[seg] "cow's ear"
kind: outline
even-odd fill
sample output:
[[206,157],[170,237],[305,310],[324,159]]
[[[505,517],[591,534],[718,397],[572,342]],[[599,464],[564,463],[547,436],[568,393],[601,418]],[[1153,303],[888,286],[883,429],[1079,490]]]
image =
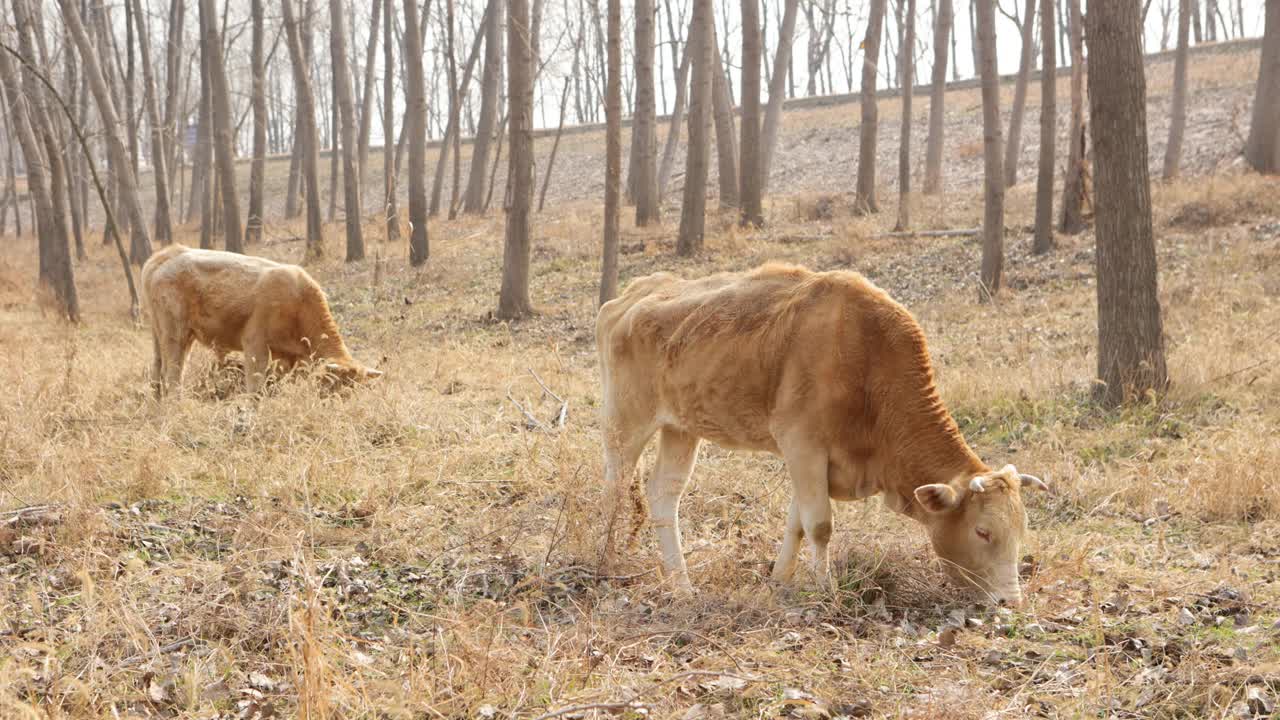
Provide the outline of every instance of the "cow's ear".
[[364,372],[366,378],[372,379],[377,378],[383,376],[384,372],[379,370],[370,368],[366,368]]
[[929,512],[934,513],[945,512],[955,508],[959,504],[960,498],[955,489],[947,484],[928,484],[919,487],[914,491],[914,495],[923,508]]

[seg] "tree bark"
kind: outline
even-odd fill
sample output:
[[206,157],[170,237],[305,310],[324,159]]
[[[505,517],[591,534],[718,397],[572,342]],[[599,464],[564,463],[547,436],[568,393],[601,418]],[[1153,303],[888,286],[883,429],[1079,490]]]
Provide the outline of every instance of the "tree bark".
[[502,42],[502,29],[503,7],[501,2],[496,2],[493,11],[487,13],[484,27],[485,43],[485,58],[482,77],[480,114],[473,146],[470,171],[464,201],[464,212],[478,214],[483,212],[487,170],[489,163],[490,147],[499,118],[499,91],[502,78],[503,47]]
[[1004,183],[1003,166],[1001,158],[1002,145],[999,103],[999,78],[996,57],[994,0],[977,0],[977,22],[981,62],[980,68],[984,137],[984,210],[980,300],[989,300],[997,294],[1001,284],[1003,259]]
[[245,243],[251,245],[261,241],[263,229],[264,180],[266,147],[267,113],[265,94],[264,17],[263,0],[251,0],[252,44],[251,56],[252,74],[253,152],[250,171],[248,212],[245,229]]
[[861,118],[855,208],[858,213],[870,213],[879,211],[876,195],[876,156],[878,125],[877,79],[883,21],[887,0],[871,0],[870,12],[866,36],[863,44],[864,58],[860,96]]
[[113,159],[119,186],[133,229],[135,240],[132,247],[138,253],[131,253],[131,260],[140,266],[151,255],[151,246],[147,231],[147,225],[139,198],[136,179],[128,155],[127,149],[118,132],[119,123],[114,104],[106,84],[99,61],[73,0],[59,0],[61,13],[79,51],[83,69],[87,77],[101,116],[103,132],[109,154]]
[[1280,0],[1267,0],[1263,44],[1249,134],[1245,148],[1245,160],[1257,171],[1270,174],[1280,173]]
[[742,75],[741,86],[742,108],[742,132],[739,177],[742,208],[741,223],[745,226],[763,227],[764,222],[762,204],[762,188],[760,143],[761,131],[760,118],[761,60],[760,8],[758,0],[741,0],[742,24]]
[[[184,136],[185,120],[179,110],[180,94],[182,87],[182,67],[184,40],[183,29],[186,9],[184,0],[170,0],[166,49],[166,90],[164,114],[164,139],[166,167],[172,176],[175,168],[180,168],[180,159]],[[171,205],[180,212],[181,204],[174,201],[172,194],[174,188],[170,182]]]
[[533,186],[533,150],[532,127],[533,102],[532,83],[532,50],[530,44],[530,12],[528,0],[509,0],[508,37],[508,93],[510,113],[509,127],[510,137],[509,175],[512,185],[512,199],[507,218],[502,281],[497,316],[503,319],[516,319],[533,314],[529,293],[529,270],[531,237],[530,216]]
[[[358,138],[358,166],[357,181],[362,188],[368,163],[369,145],[372,121],[375,75],[380,19],[382,12],[383,0],[375,0],[371,11],[369,43],[367,50],[363,87]],[[353,35],[356,29],[352,27]]]
[[[410,264],[415,267],[423,265],[429,257],[428,212],[425,182],[426,148],[426,101],[421,28],[418,17],[417,0],[404,0],[405,29],[404,36],[406,67],[405,95],[406,99],[405,131],[407,136],[408,154],[408,195],[410,234]],[[447,142],[440,149],[443,156]]]
[[[449,219],[454,219],[458,208],[460,188],[460,151],[461,123],[461,108],[465,95],[460,88],[456,62],[455,39],[455,23],[454,0],[446,0],[446,42],[445,49],[449,88],[449,103],[450,123],[455,130],[452,136],[453,146],[453,169],[449,209],[447,214]],[[491,0],[491,4],[495,4],[499,0]],[[481,37],[484,33],[476,33],[477,37]]]
[[1010,119],[1009,132],[1004,158],[1005,187],[1011,187],[1016,184],[1020,154],[1021,133],[1025,110],[1028,82],[1034,55],[1033,35],[1036,0],[1026,0],[1025,10],[1022,28],[1022,51]]
[[598,303],[602,305],[617,296],[620,216],[621,134],[621,17],[620,0],[607,0],[607,56],[606,109],[606,173],[602,268]]
[[1083,115],[1084,93],[1083,86],[1086,61],[1083,52],[1083,23],[1079,0],[1067,0],[1070,6],[1071,50],[1072,64],[1071,87],[1071,125],[1068,138],[1069,154],[1063,193],[1063,211],[1060,229],[1063,233],[1074,235],[1084,230],[1083,206],[1087,190],[1084,183],[1084,172],[1086,160],[1085,145],[1087,134],[1085,130]]
[[295,132],[294,143],[300,154],[300,171],[305,189],[306,223],[306,259],[317,260],[324,256],[321,204],[318,171],[318,146],[315,99],[309,75],[309,68],[303,48],[303,36],[310,33],[310,23],[300,28],[292,8],[293,0],[282,0],[283,17],[292,66],[297,102],[297,126]]
[[677,241],[677,253],[682,256],[692,256],[702,251],[704,239],[706,192],[709,157],[708,127],[713,103],[713,74],[717,71],[718,61],[713,48],[713,14],[711,0],[693,0],[693,17],[689,40],[689,51],[693,54],[688,133],[689,137],[681,221]]
[[[778,45],[773,66],[773,72],[768,85],[768,98],[762,131],[763,145],[760,165],[761,193],[767,192],[769,186],[773,157],[776,148],[778,131],[781,123],[783,107],[787,86],[787,74],[790,69],[798,4],[798,0],[786,0],[779,30]],[[883,0],[873,0],[873,10],[877,2],[883,8]]]
[[[392,42],[393,14],[394,0],[385,0],[382,8],[385,27],[383,89],[383,159],[385,238],[386,243],[393,246],[400,241],[399,213],[397,205],[397,178],[394,169],[395,144],[391,139],[396,137],[395,125],[394,79],[398,65],[396,61],[396,45]],[[417,107],[414,111],[421,111],[422,107]],[[420,170],[425,173],[425,164]]]
[[1054,28],[1054,0],[1041,0],[1041,42],[1043,57],[1041,68],[1040,147],[1037,187],[1035,233],[1032,252],[1040,254],[1050,251],[1054,246],[1053,225],[1054,184],[1056,149],[1056,34]]
[[928,196],[942,193],[942,170],[945,124],[946,79],[948,59],[948,38],[953,36],[954,14],[952,0],[938,0],[934,31],[934,60],[933,64],[929,122],[929,135],[926,152],[926,173],[923,192]]
[[214,0],[200,0],[202,24],[203,53],[208,55],[214,138],[214,153],[223,212],[223,231],[226,251],[243,253],[243,242],[240,224],[239,198],[236,191],[234,145],[230,103],[230,92],[226,75],[221,42],[216,21]]
[[351,262],[365,259],[365,249],[362,231],[362,212],[357,163],[357,136],[358,132],[346,43],[342,0],[330,0],[330,41],[336,96],[335,101],[339,110],[340,122],[346,240],[346,261]]
[[738,151],[732,101],[730,97],[726,75],[727,69],[722,63],[716,32],[713,24],[712,31],[713,57],[716,63],[713,69],[713,103],[721,208],[738,208],[740,204],[738,195],[739,181],[737,166]]
[[916,0],[906,0],[904,38],[900,56],[900,71],[902,102],[902,112],[899,151],[899,198],[896,231],[907,231],[911,226],[910,216],[911,170],[910,164],[911,148],[911,133],[913,116],[912,105],[915,71],[914,62]]
[[[1170,127],[1163,169],[1163,179],[1167,181],[1175,178],[1179,175],[1182,146],[1186,122],[1186,109],[1190,22],[1190,0],[1179,0],[1178,31],[1170,115]],[[1280,7],[1280,2],[1270,4]]]
[[1153,234],[1146,129],[1146,93],[1141,42],[1140,7],[1124,0],[1094,0],[1085,19],[1090,59],[1088,76],[1091,125],[1097,165],[1097,219],[1098,377],[1097,395],[1106,405],[1115,405],[1132,398],[1143,399],[1150,392],[1162,392],[1168,383],[1157,281],[1157,262]]
[[635,187],[634,198],[636,206],[635,225],[641,227],[661,221],[657,183],[656,101],[654,67],[655,45],[655,8],[653,0],[635,0],[635,41],[636,107],[632,130],[636,145],[633,163],[635,170]]

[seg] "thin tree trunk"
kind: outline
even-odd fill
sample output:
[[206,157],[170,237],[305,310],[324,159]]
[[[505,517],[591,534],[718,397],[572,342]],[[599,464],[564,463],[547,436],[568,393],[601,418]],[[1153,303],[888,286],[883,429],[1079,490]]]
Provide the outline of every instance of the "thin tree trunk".
[[243,242],[240,224],[239,198],[236,191],[233,131],[230,104],[230,92],[225,71],[222,48],[215,19],[215,9],[214,0],[200,0],[202,12],[202,36],[204,43],[203,52],[208,54],[213,124],[215,141],[214,152],[223,211],[223,228],[225,248],[232,252],[243,252]]
[[505,115],[499,123],[497,131],[497,146],[494,161],[490,166],[490,173],[488,183],[488,187],[483,210],[487,213],[490,207],[494,193],[496,181],[496,174],[502,159],[502,153],[506,129],[509,117]]
[[1090,113],[1097,166],[1097,246],[1096,259],[1098,310],[1098,397],[1109,406],[1132,399],[1144,400],[1149,392],[1163,392],[1168,382],[1157,281],[1157,262],[1152,224],[1146,129],[1146,93],[1141,42],[1140,10],[1134,3],[1107,1],[1091,3],[1085,20],[1088,40]]
[[[417,0],[404,0],[405,31],[404,36],[407,75],[405,85],[406,104],[405,127],[408,149],[408,195],[410,234],[410,264],[415,267],[423,265],[429,257],[428,210],[425,184],[426,120],[427,105],[426,101],[421,28],[418,17]],[[442,156],[447,143],[442,145]]]
[[641,227],[661,221],[657,183],[656,103],[654,67],[655,45],[655,5],[653,0],[637,0],[635,6],[635,41],[636,109],[632,130],[635,143],[632,166],[635,170],[635,186],[633,195],[636,206],[635,225]]
[[1176,49],[1169,133],[1163,169],[1163,179],[1170,180],[1178,176],[1186,119],[1187,80],[1188,69],[1190,14],[1189,0],[1180,0],[1179,4],[1177,49]]
[[265,95],[264,16],[263,0],[251,0],[252,36],[251,62],[252,68],[253,150],[249,183],[249,204],[245,230],[245,242],[249,245],[261,242],[263,230],[264,181],[266,148],[267,112]]
[[689,76],[691,71],[692,55],[687,46],[684,55],[679,65],[676,78],[677,84],[673,110],[671,114],[668,133],[665,141],[663,155],[658,176],[658,194],[657,203],[660,207],[673,168],[679,142],[680,130],[685,115],[688,97]]
[[877,79],[883,21],[885,13],[886,0],[871,0],[870,15],[864,44],[864,60],[860,95],[861,117],[855,208],[859,213],[870,213],[879,211],[876,195],[876,156],[878,125]]
[[137,31],[143,74],[145,108],[150,126],[151,150],[156,201],[155,214],[155,238],[162,246],[172,242],[172,232],[169,201],[169,183],[163,139],[163,124],[157,104],[157,86],[153,77],[149,39],[147,29],[143,24],[144,18],[140,0],[130,0],[133,8],[132,15]]
[[[183,29],[186,10],[184,0],[170,0],[168,20],[168,33],[166,47],[166,89],[164,113],[164,131],[163,138],[166,166],[172,176],[174,169],[180,167],[180,157],[184,134],[185,120],[179,110],[180,92],[182,85],[182,68],[184,37]],[[171,206],[181,212],[181,203],[175,201],[172,195],[173,189],[171,181],[170,185],[171,199]]]
[[340,156],[340,110],[336,99],[337,95],[337,75],[331,72],[329,86],[330,90],[329,125],[330,162],[328,206],[327,220],[332,223],[336,220],[337,202],[337,189],[339,180]]
[[981,61],[980,70],[984,136],[984,200],[983,247],[979,295],[980,300],[987,301],[999,292],[1002,277],[1004,202],[1005,189],[1002,160],[1001,121],[999,107],[999,79],[996,56],[994,0],[977,0],[977,22]]
[[1022,31],[1022,51],[1010,119],[1009,131],[1004,157],[1004,171],[1006,188],[1016,184],[1020,154],[1021,132],[1025,110],[1028,82],[1034,55],[1033,35],[1036,0],[1026,0]]
[[1071,51],[1072,63],[1071,88],[1071,124],[1068,138],[1069,154],[1063,193],[1063,211],[1060,229],[1063,233],[1074,235],[1084,230],[1083,208],[1087,190],[1084,181],[1084,175],[1086,159],[1085,144],[1087,136],[1083,120],[1085,58],[1083,52],[1083,36],[1080,0],[1067,0],[1070,5]]
[[[450,111],[446,129],[441,143],[431,192],[430,213],[434,215],[439,212],[445,172],[449,165],[451,146],[454,136],[459,130]],[[469,85],[484,37],[482,33],[476,34],[466,63],[463,68],[459,94],[465,97],[468,91]],[[496,11],[495,3],[505,0],[489,0],[482,23],[486,23],[490,13]]]
[[1249,134],[1245,148],[1245,160],[1257,171],[1269,174],[1280,172],[1280,0],[1267,0],[1263,44]]
[[502,30],[503,7],[501,2],[495,4],[494,11],[488,13],[483,28],[485,38],[485,62],[482,75],[480,115],[472,148],[471,166],[464,201],[464,212],[476,214],[483,212],[487,170],[489,163],[490,147],[498,121],[499,90],[502,78],[501,72],[503,59]]
[[732,102],[729,93],[725,67],[721,62],[721,56],[714,26],[712,30],[713,56],[716,64],[713,70],[713,112],[716,135],[720,205],[722,209],[739,207],[739,179],[737,167],[738,152]]
[[689,39],[689,50],[693,57],[688,131],[689,137],[681,221],[677,241],[677,253],[682,256],[692,256],[702,251],[704,241],[706,189],[710,148],[708,128],[713,102],[713,77],[718,65],[713,42],[713,16],[711,0],[693,0],[693,17]]
[[[72,229],[77,260],[84,260],[86,256],[84,240],[85,229],[85,203],[81,203],[83,196],[79,191],[79,183],[77,179],[83,176],[79,166],[84,162],[83,153],[70,153],[67,158],[67,174],[66,191],[68,207],[70,211]],[[75,103],[79,83],[76,62],[76,53],[72,50],[73,44],[68,36],[66,40],[65,65],[65,86],[64,96],[71,103]],[[0,208],[0,236],[4,231],[4,210]],[[60,144],[66,145],[66,134],[61,131],[62,123],[58,122],[61,137]],[[73,117],[68,118],[68,122],[75,122]],[[5,202],[0,200],[0,206]]]
[[741,0],[743,48],[741,91],[742,101],[742,131],[739,181],[742,205],[742,225],[747,226],[762,227],[764,223],[762,204],[761,150],[760,145],[761,131],[760,118],[761,60],[760,8],[758,0]]
[[621,17],[620,0],[607,0],[607,66],[606,99],[606,173],[602,268],[598,304],[602,305],[617,296],[620,218],[621,146]]
[[1041,41],[1043,57],[1041,65],[1040,148],[1037,189],[1035,234],[1032,251],[1040,255],[1049,251],[1054,247],[1053,226],[1054,179],[1055,172],[1056,144],[1056,35],[1053,24],[1054,10],[1054,0],[1041,0]]
[[[776,149],[778,132],[781,124],[784,100],[786,96],[787,82],[787,74],[791,67],[791,58],[798,5],[798,0],[785,0],[783,15],[779,30],[778,44],[773,67],[773,72],[768,85],[768,98],[762,130],[762,143],[760,169],[762,196],[768,190],[774,153]],[[873,9],[877,1],[883,7],[883,0],[873,0]]]
[[508,100],[510,108],[509,132],[510,136],[509,176],[512,184],[512,199],[507,219],[502,280],[497,315],[501,319],[516,319],[533,314],[529,293],[529,272],[531,236],[530,215],[533,187],[533,153],[532,130],[533,99],[532,86],[532,49],[530,45],[530,12],[528,0],[509,0],[508,37]]
[[906,0],[904,38],[900,58],[900,74],[902,90],[902,112],[899,151],[899,198],[896,231],[907,231],[911,226],[910,210],[911,178],[911,132],[913,116],[912,105],[915,71],[914,62],[916,0]]
[[339,110],[340,122],[346,240],[346,261],[351,262],[365,259],[365,249],[362,231],[362,212],[357,163],[357,137],[358,131],[348,59],[342,0],[330,0],[330,42],[336,95],[335,102]]
[[952,0],[938,0],[934,31],[934,56],[929,121],[929,134],[926,152],[926,171],[924,189],[925,195],[936,195],[942,193],[942,170],[945,124],[946,77],[948,60],[947,43],[948,37],[954,38],[953,28],[954,17]]
[[293,0],[282,0],[283,17],[292,67],[297,101],[297,125],[294,139],[295,147],[300,149],[300,169],[305,189],[306,203],[306,260],[318,260],[324,256],[323,235],[318,169],[318,131],[316,127],[316,105],[302,38],[310,34],[310,22],[300,28],[292,8]]
[[551,152],[548,159],[538,205],[538,211],[542,213],[545,203],[546,196],[562,135],[568,106],[568,96],[572,81],[571,77],[566,77],[561,99],[559,121]]
[[[446,45],[445,49],[450,91],[450,124],[454,127],[453,139],[453,169],[448,218],[454,220],[458,208],[460,188],[460,164],[461,106],[465,96],[460,89],[457,70],[455,44],[455,23],[454,0],[446,0]],[[484,33],[476,33],[478,38]]]
[[[368,161],[373,105],[379,29],[383,0],[374,0],[371,17],[362,96],[358,140],[358,167],[357,180],[358,186],[363,187]],[[353,36],[356,30],[352,27]]]
[[[385,27],[383,89],[383,158],[385,242],[389,245],[397,245],[400,239],[399,213],[397,205],[397,178],[394,169],[394,144],[391,139],[395,137],[395,121],[394,82],[397,65],[396,60],[396,45],[392,42],[393,12],[394,0],[385,0],[382,8]],[[421,111],[422,107],[415,107],[415,111]]]

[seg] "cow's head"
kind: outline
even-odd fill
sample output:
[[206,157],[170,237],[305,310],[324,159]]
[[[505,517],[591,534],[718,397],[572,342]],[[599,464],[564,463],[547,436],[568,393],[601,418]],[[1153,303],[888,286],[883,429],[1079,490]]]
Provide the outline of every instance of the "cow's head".
[[366,367],[354,362],[350,363],[326,362],[324,368],[326,377],[337,386],[347,387],[366,380],[373,379],[383,376],[383,371]]
[[1026,519],[1020,492],[1027,487],[1047,491],[1047,485],[1037,477],[1020,473],[1010,464],[1000,470],[959,478],[949,483],[923,485],[915,490],[915,498],[924,509],[923,520],[928,527],[933,547],[950,576],[961,584],[975,589],[985,597],[1004,604],[1019,605],[1022,599],[1018,568],[1023,538],[1026,532]]

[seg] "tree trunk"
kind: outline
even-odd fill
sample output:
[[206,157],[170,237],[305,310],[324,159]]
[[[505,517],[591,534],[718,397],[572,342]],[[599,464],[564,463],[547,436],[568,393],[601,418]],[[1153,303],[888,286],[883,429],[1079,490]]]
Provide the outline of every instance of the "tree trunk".
[[981,62],[980,68],[984,137],[984,210],[980,300],[990,300],[1000,289],[1003,260],[1004,182],[1002,159],[1001,122],[999,107],[999,79],[996,56],[994,0],[977,0],[977,22]]
[[739,208],[737,159],[738,153],[732,102],[729,94],[726,76],[726,69],[722,63],[715,29],[713,24],[712,31],[713,57],[716,63],[713,69],[713,106],[716,135],[720,204],[722,208]]
[[681,126],[683,122],[687,104],[689,81],[693,55],[686,44],[686,49],[678,69],[676,78],[677,84],[673,110],[671,114],[668,133],[665,141],[662,159],[658,176],[658,193],[657,204],[661,204],[673,168],[679,141]]
[[300,28],[292,10],[293,0],[282,0],[283,16],[293,71],[297,109],[296,115],[297,121],[294,140],[296,152],[300,148],[300,169],[305,189],[306,203],[306,259],[319,260],[324,254],[318,169],[318,131],[316,127],[315,100],[303,46],[303,37],[310,34],[310,22]]
[[1090,59],[1088,78],[1091,124],[1097,167],[1096,209],[1098,328],[1098,396],[1106,405],[1115,405],[1132,398],[1143,400],[1149,392],[1162,392],[1168,383],[1157,282],[1157,263],[1153,233],[1146,131],[1146,93],[1141,42],[1140,7],[1121,0],[1105,0],[1091,3],[1085,19]]
[[568,96],[572,78],[566,77],[560,107],[559,123],[551,151],[548,159],[538,205],[538,212],[543,212],[546,196],[562,135],[568,106]]
[[502,30],[503,6],[501,2],[497,2],[493,11],[489,13],[484,25],[485,43],[485,59],[482,77],[480,114],[473,146],[470,171],[464,201],[464,212],[478,214],[483,212],[487,170],[489,163],[490,147],[498,121],[499,90],[502,79],[502,65],[503,59]]
[[[1179,5],[1177,47],[1176,52],[1170,116],[1170,126],[1162,177],[1169,181],[1179,174],[1182,145],[1186,121],[1186,110],[1190,14],[1189,0],[1180,0]],[[1276,136],[1277,126],[1273,125],[1271,136],[1274,142]],[[1276,107],[1273,117],[1280,116],[1280,107]],[[1280,13],[1280,3],[1271,3]],[[1277,65],[1280,65],[1280,55],[1276,55]],[[1276,97],[1280,100],[1280,92]]]
[[902,92],[902,112],[899,151],[899,198],[896,231],[907,231],[910,227],[911,168],[910,163],[911,133],[913,116],[912,105],[915,71],[914,62],[916,0],[906,0],[904,38],[900,58],[900,73]]
[[[452,111],[450,111],[444,135],[440,147],[431,194],[430,211],[432,215],[438,213],[444,181],[444,174],[448,167],[451,154],[451,142],[459,131],[454,119]],[[459,94],[466,97],[475,64],[478,58],[481,45],[484,38],[483,32],[476,34],[466,63],[463,70]],[[487,23],[488,16],[496,10],[496,4],[505,0],[489,0],[482,23]]]
[[[768,86],[768,98],[762,131],[762,153],[760,165],[761,191],[762,195],[768,190],[774,153],[776,149],[777,136],[781,122],[783,107],[787,86],[787,74],[791,66],[791,58],[798,5],[798,0],[785,0],[784,12],[779,30],[778,45],[773,66],[773,74],[770,78]],[[873,8],[878,1],[883,7],[883,0],[873,0]]]
[[657,155],[655,78],[654,73],[655,39],[655,8],[653,0],[637,0],[635,6],[635,47],[636,107],[632,130],[636,145],[633,163],[635,170],[635,187],[634,198],[636,206],[635,224],[640,228],[661,221],[657,183]]
[[710,149],[709,145],[708,128],[713,102],[713,74],[717,72],[718,62],[713,45],[713,14],[711,0],[693,0],[693,12],[688,51],[693,55],[688,132],[689,138],[681,221],[677,241],[677,253],[682,256],[691,256],[700,252],[704,245],[706,190]]
[[331,69],[329,87],[330,92],[329,103],[329,129],[330,161],[328,207],[327,221],[332,223],[336,220],[337,200],[337,190],[339,179],[340,157],[340,110],[336,98],[338,93],[336,87],[337,78]]
[[[383,0],[374,0],[370,22],[370,32],[367,51],[363,87],[358,138],[358,166],[357,181],[362,188],[368,163],[369,145],[372,121],[375,74],[379,29]],[[352,27],[353,35],[356,29]]]
[[1245,160],[1257,171],[1270,174],[1280,173],[1280,0],[1267,0],[1263,45],[1249,134],[1245,148]]
[[82,63],[101,116],[103,132],[109,153],[115,166],[116,176],[133,229],[135,241],[132,247],[139,251],[130,259],[137,264],[143,264],[151,253],[151,245],[147,233],[147,227],[137,189],[137,182],[130,163],[126,147],[118,132],[119,124],[116,110],[105,81],[99,61],[73,0],[59,0],[61,13],[79,51]]
[[954,37],[953,30],[954,17],[952,0],[938,0],[934,31],[934,62],[932,72],[932,80],[929,121],[929,134],[926,153],[926,173],[923,192],[928,196],[942,193],[942,167],[945,125],[944,120],[945,114],[946,77],[948,60],[947,37]]
[[858,213],[879,212],[876,196],[876,154],[878,127],[877,79],[883,21],[887,0],[871,0],[870,12],[866,36],[863,44],[864,58],[860,96],[861,118],[855,208]]
[[340,122],[346,240],[346,261],[351,262],[365,259],[365,250],[362,229],[362,212],[357,163],[357,137],[358,133],[345,34],[342,0],[330,0],[330,46],[334,73],[335,103],[339,110]]
[[[386,233],[385,240],[388,245],[397,245],[400,239],[399,214],[397,203],[397,178],[394,169],[394,151],[395,123],[394,80],[397,67],[396,58],[396,44],[392,42],[393,8],[394,0],[385,0],[382,9],[385,27],[383,89],[383,140],[384,218]],[[414,111],[421,111],[422,107],[417,107]],[[425,173],[425,166],[419,170]]]
[[[168,23],[168,36],[166,46],[166,90],[164,114],[164,141],[166,168],[172,177],[175,168],[180,168],[180,159],[185,127],[185,119],[179,109],[180,94],[182,87],[182,69],[184,38],[183,29],[186,10],[184,0],[170,0]],[[170,182],[171,205],[180,212],[181,204],[172,198],[173,186]]]
[[251,54],[252,76],[253,146],[249,185],[249,204],[245,230],[245,243],[251,245],[261,241],[263,228],[264,181],[266,148],[267,112],[265,94],[264,20],[263,0],[251,0],[252,32],[252,49]]
[[510,138],[509,175],[512,185],[512,199],[507,218],[502,281],[497,316],[503,319],[517,319],[533,313],[529,293],[529,271],[531,238],[530,215],[533,187],[533,152],[532,129],[533,100],[532,85],[533,67],[529,33],[530,13],[528,0],[509,0],[508,37],[508,97],[510,117],[509,126]]
[[598,303],[602,305],[617,296],[620,217],[621,134],[621,17],[620,0],[607,0],[607,63],[606,102],[606,172],[602,270]]
[[1069,154],[1063,193],[1063,212],[1060,229],[1064,233],[1074,235],[1084,230],[1083,206],[1087,191],[1084,180],[1084,173],[1086,160],[1085,145],[1087,134],[1085,130],[1083,115],[1084,94],[1083,85],[1086,61],[1083,52],[1083,33],[1080,0],[1067,0],[1070,6],[1071,50],[1072,64],[1071,87],[1071,125],[1068,138]]
[[[66,159],[67,189],[67,202],[70,213],[77,260],[84,260],[86,256],[84,236],[86,230],[85,211],[84,195],[79,191],[79,178],[83,177],[80,166],[85,161],[83,153],[70,153]],[[71,50],[73,43],[67,36],[65,47],[69,49],[64,53],[65,74],[64,79],[66,84],[63,96],[68,104],[74,106],[77,102],[77,95],[79,82],[75,51]],[[4,201],[0,199],[0,235],[4,235]],[[65,146],[67,142],[66,133],[62,131],[63,124],[59,121],[60,144]],[[68,122],[75,122],[75,117],[67,117]]]
[[149,39],[140,0],[130,0],[133,9],[131,13],[136,29],[142,63],[145,107],[150,127],[153,180],[156,198],[155,217],[155,238],[161,245],[168,245],[172,240],[172,232],[169,202],[169,183],[163,139],[163,125],[157,105],[157,86],[153,77]]
[[[446,0],[446,66],[448,71],[450,124],[455,128],[452,136],[453,144],[453,169],[448,218],[454,220],[458,208],[460,188],[460,138],[462,133],[461,126],[461,108],[465,95],[460,89],[456,63],[455,38],[455,21],[454,0]],[[484,33],[477,33],[477,37],[481,37]]]
[[1025,10],[1022,28],[1022,51],[1010,119],[1009,132],[1004,157],[1004,171],[1006,188],[1016,184],[1020,154],[1021,132],[1025,110],[1028,82],[1034,55],[1033,35],[1036,0],[1026,0]]
[[758,0],[741,0],[743,46],[741,91],[742,103],[742,131],[739,176],[742,210],[741,222],[745,226],[763,227],[764,222],[762,204],[761,152],[760,147],[761,128],[760,119],[761,60],[760,6]]
[[214,0],[200,0],[203,44],[202,52],[208,54],[214,138],[214,153],[223,212],[223,227],[225,247],[227,251],[242,253],[243,249],[238,195],[236,191],[234,145],[230,103],[230,92],[226,75],[221,42],[216,21]]
[[1054,0],[1041,0],[1041,41],[1043,57],[1041,68],[1040,147],[1037,188],[1035,236],[1032,251],[1040,255],[1053,249],[1053,210],[1056,143],[1056,35],[1053,22],[1054,14]]
[[[426,111],[425,84],[421,30],[418,17],[417,0],[404,0],[405,29],[404,36],[407,75],[405,83],[406,107],[405,119],[408,150],[408,195],[410,234],[410,264],[415,267],[423,265],[429,257],[428,210],[425,183],[426,133]],[[441,150],[442,156],[448,143],[443,143]]]

